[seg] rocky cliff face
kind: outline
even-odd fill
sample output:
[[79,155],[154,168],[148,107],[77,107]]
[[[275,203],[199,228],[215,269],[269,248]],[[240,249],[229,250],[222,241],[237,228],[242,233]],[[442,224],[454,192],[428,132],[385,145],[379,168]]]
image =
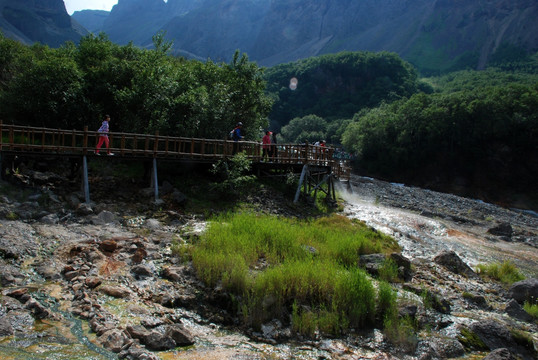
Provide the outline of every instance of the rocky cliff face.
[[246,53],[261,65],[268,66],[317,55],[347,50],[393,51],[423,69],[438,70],[469,66],[480,69],[485,66],[493,53],[503,44],[508,44],[534,52],[538,47],[538,3],[532,0],[491,0],[476,2],[445,0],[328,0],[316,1],[294,0],[195,0],[169,0],[166,4],[161,0],[120,0],[103,28],[113,41],[124,43],[131,41],[139,45],[150,45],[152,36],[163,29],[178,53],[228,62],[236,49]]
[[59,46],[69,40],[77,42],[81,37],[89,32],[70,18],[66,11],[63,0],[0,0],[0,29],[5,36],[12,38],[27,44],[38,42],[55,47]]
[[[435,71],[466,67],[483,68],[500,47],[507,44],[528,51],[536,51],[538,47],[538,2],[531,0],[487,0],[476,2],[456,0],[235,0],[120,0],[105,19],[100,19],[102,25],[96,25],[94,11],[77,14],[76,19],[94,32],[105,31],[112,41],[122,44],[130,42],[140,46],[151,46],[153,35],[164,30],[168,39],[173,40],[175,52],[190,57],[229,61],[237,49],[248,54],[250,59],[265,67],[317,55],[348,50],[393,51],[423,70]],[[58,30],[76,32],[66,39],[79,37],[75,23],[71,22],[71,29],[61,0],[0,0],[1,15],[0,22],[1,29],[24,42],[42,41],[55,47],[63,38],[57,34]]]

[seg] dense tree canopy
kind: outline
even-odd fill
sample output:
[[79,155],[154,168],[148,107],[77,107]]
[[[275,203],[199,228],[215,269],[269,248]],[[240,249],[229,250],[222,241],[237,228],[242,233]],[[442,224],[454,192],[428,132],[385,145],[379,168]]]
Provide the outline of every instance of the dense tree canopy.
[[[335,54],[323,55],[273,67],[267,70],[265,74],[267,81],[268,91],[276,101],[270,116],[272,127],[277,130],[288,123],[292,119],[309,115],[316,115],[329,120],[337,118],[351,118],[354,114],[362,109],[377,106],[383,101],[392,101],[411,96],[419,90],[420,86],[417,80],[417,75],[413,67],[393,53],[383,52],[378,53],[366,52],[342,52]],[[290,87],[291,78],[297,79],[297,86]]]
[[45,46],[37,45],[30,47],[23,46],[0,35],[0,118],[5,122],[28,125],[80,129],[87,125],[91,129],[98,127],[104,114],[111,114],[114,131],[146,133],[158,130],[163,134],[193,137],[224,138],[238,121],[243,121],[247,138],[253,139],[257,137],[259,128],[267,126],[267,115],[271,108],[271,99],[266,95],[262,69],[237,52],[230,64],[186,60],[168,55],[172,44],[164,42],[162,33],[154,37],[154,50],[141,49],[132,45],[120,46],[112,43],[104,34],[83,37],[79,44],[67,43],[59,49],[51,49]]
[[477,87],[472,89],[432,94],[417,94],[412,97],[356,114],[352,122],[343,133],[343,144],[358,155],[361,167],[371,173],[391,178],[409,179],[413,181],[437,178],[448,180],[460,177],[466,179],[476,187],[495,184],[527,192],[531,189],[538,174],[537,160],[538,156],[538,81],[531,85],[517,83],[500,86]]

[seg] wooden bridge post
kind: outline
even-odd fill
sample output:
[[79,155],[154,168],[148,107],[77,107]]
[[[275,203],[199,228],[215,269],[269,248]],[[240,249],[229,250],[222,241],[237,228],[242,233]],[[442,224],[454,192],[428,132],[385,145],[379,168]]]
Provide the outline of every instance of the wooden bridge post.
[[89,184],[88,177],[88,171],[87,160],[86,155],[83,155],[83,184],[85,199],[85,201],[88,205],[90,202]]

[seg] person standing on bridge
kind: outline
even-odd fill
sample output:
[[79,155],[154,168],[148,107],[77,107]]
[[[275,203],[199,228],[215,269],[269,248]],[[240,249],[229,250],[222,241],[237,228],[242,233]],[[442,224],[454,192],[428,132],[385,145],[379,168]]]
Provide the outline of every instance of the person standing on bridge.
[[243,126],[242,122],[238,122],[235,128],[234,127],[232,138],[234,142],[233,144],[233,148],[232,155],[235,155],[239,149],[239,144],[238,142],[244,138],[244,136],[242,132],[242,126]]
[[96,148],[95,154],[98,155],[101,147],[104,144],[107,150],[107,155],[115,155],[109,151],[109,140],[108,136],[109,128],[110,115],[105,115],[105,119],[103,121],[101,126],[98,130],[99,135],[99,139]]
[[266,133],[264,137],[263,135],[262,142],[262,160],[269,161],[271,157],[272,153],[271,152],[271,134],[273,134],[269,131],[266,131]]

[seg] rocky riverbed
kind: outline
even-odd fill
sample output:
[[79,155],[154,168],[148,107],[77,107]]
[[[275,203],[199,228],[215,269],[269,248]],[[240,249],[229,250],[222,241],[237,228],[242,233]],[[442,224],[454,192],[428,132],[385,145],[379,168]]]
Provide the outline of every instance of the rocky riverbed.
[[[111,187],[95,192],[96,204],[81,204],[81,195],[57,184],[64,181],[51,175],[28,170],[20,176],[23,181],[35,185],[23,187],[0,182],[0,268],[2,291],[0,299],[0,358],[5,359],[399,359],[446,359],[450,358],[535,359],[538,340],[538,323],[521,308],[526,298],[538,299],[538,218],[532,213],[505,209],[478,201],[360,177],[352,178],[352,193],[345,196],[344,213],[396,238],[402,247],[403,265],[409,273],[396,285],[401,301],[400,313],[410,317],[419,328],[417,336],[397,343],[387,341],[381,330],[358,331],[343,338],[302,339],[292,335],[288,327],[277,320],[264,325],[260,331],[240,328],[238,320],[225,307],[227,295],[218,289],[207,289],[197,279],[189,263],[185,263],[173,250],[177,244],[194,241],[205,228],[205,219],[202,215],[182,213],[180,205],[186,198],[168,183],[162,185],[163,203],[153,204],[151,190],[124,186],[111,178],[98,179]],[[512,260],[528,279],[511,287],[480,278],[473,270],[476,264]],[[252,206],[272,214],[291,215],[297,210],[283,195],[268,191],[248,198]],[[480,339],[472,346],[462,336],[462,328]],[[362,264],[375,273],[375,260],[361,259]]]

